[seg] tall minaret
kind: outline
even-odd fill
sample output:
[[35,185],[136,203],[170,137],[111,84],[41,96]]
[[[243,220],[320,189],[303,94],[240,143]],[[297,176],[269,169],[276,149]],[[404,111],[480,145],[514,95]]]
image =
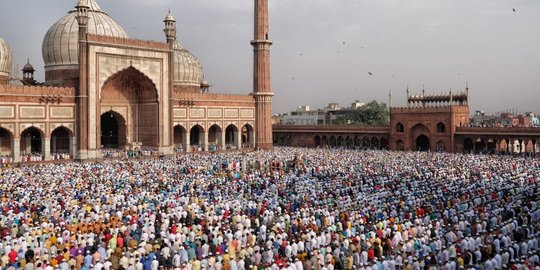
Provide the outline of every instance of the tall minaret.
[[75,158],[84,159],[88,158],[88,152],[89,148],[88,139],[89,135],[88,118],[88,82],[87,71],[88,73],[87,64],[87,28],[89,17],[88,15],[89,5],[87,0],[79,0],[79,1],[76,7],[77,13],[76,17],[79,28],[79,70],[80,74],[79,81],[79,86],[76,93],[77,99],[76,110],[77,128],[76,126],[77,148],[78,152]]
[[[165,26],[164,31],[169,48],[169,57],[168,61],[169,63],[168,67],[169,73],[168,71],[169,77],[168,76],[169,85],[168,83],[169,93],[169,97],[173,97],[173,89],[174,71],[175,65],[174,67],[175,47],[176,39],[177,35],[176,28],[176,22],[169,9],[169,13],[166,16],[164,20]],[[169,141],[166,145],[173,145],[174,141],[174,128],[172,124],[169,129]],[[169,104],[169,115],[173,115],[173,104]]]
[[272,130],[272,98],[274,94],[271,89],[270,76],[270,47],[273,43],[269,39],[269,27],[268,4],[268,0],[255,0],[254,11],[254,40],[251,41],[251,44],[254,48],[253,93],[256,105],[255,120],[255,147],[263,149],[273,149]]

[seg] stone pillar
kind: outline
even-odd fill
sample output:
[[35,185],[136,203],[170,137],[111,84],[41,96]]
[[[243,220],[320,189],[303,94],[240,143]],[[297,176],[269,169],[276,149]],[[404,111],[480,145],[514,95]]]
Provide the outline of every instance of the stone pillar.
[[51,138],[43,138],[42,141],[42,152],[44,156],[43,155],[43,160],[51,160],[51,146],[50,148],[51,142]]
[[242,135],[241,130],[238,130],[235,135],[236,135],[235,141],[236,139],[236,145],[238,149],[242,149]]
[[208,150],[208,132],[205,132],[201,134],[203,138],[201,147],[202,151],[203,151],[207,152]]
[[183,148],[184,148],[186,153],[187,153],[191,152],[190,137],[190,132],[186,132],[185,141],[183,143]]
[[52,137],[54,138],[51,138],[51,149],[54,150],[50,152],[52,153],[57,153],[57,149],[56,144],[57,146],[57,141],[56,137]]
[[20,138],[14,138],[12,141],[11,147],[12,153],[13,162],[20,162]]
[[69,140],[70,146],[69,151],[73,159],[77,154],[77,141],[76,137],[70,137]]
[[[250,148],[254,148],[255,146],[255,139],[256,135],[255,131],[251,131],[253,132],[249,133],[249,144]],[[273,137],[272,140],[273,142]]]
[[220,135],[221,136],[220,145],[221,150],[226,150],[226,132],[224,131],[222,131]]

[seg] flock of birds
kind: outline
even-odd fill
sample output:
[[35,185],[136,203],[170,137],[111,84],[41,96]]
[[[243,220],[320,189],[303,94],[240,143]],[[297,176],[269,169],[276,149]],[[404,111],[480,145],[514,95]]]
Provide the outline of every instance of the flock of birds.
[[[375,75],[370,71],[368,71],[368,75],[373,76]],[[393,75],[391,75],[393,79],[396,79],[396,76],[392,74]],[[346,43],[344,40],[342,43],[343,46],[347,44]],[[517,12],[515,8],[512,9],[513,12]],[[300,53],[299,56],[304,56],[304,54],[302,53]],[[336,52],[339,54],[342,52],[339,50]],[[295,80],[295,77],[292,77],[292,80]],[[458,76],[462,75],[460,74],[462,73],[458,73]],[[364,49],[363,45],[361,48],[362,49]]]

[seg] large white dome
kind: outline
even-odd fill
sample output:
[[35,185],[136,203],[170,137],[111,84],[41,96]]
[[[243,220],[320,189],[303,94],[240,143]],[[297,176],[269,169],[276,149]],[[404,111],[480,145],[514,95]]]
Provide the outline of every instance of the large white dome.
[[[76,19],[77,11],[72,9],[68,14],[51,26],[44,38],[42,46],[42,54],[46,69],[69,69],[78,68],[78,24]],[[89,10],[88,14],[89,18],[87,30],[89,34],[101,35],[114,37],[127,38],[128,36],[124,29],[117,23],[106,13],[100,8],[94,0],[88,0]]]
[[174,47],[174,77],[173,81],[175,85],[183,85],[196,86],[200,87],[204,77],[203,74],[203,70],[202,66],[195,56],[193,55],[186,49],[177,41]]
[[11,49],[5,41],[5,40],[0,37],[0,76],[9,78],[12,68],[12,64],[13,58]]

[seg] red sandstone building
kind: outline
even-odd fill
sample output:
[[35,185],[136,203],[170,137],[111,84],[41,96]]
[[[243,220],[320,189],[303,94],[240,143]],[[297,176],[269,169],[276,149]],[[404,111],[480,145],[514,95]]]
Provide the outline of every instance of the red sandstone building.
[[457,94],[451,92],[445,95],[426,95],[424,91],[419,95],[410,95],[407,88],[407,107],[390,107],[390,126],[370,127],[349,125],[345,126],[328,125],[324,126],[316,125],[309,126],[287,125],[274,125],[274,145],[309,147],[348,147],[374,149],[385,149],[407,151],[436,151],[462,153],[485,153],[504,152],[509,153],[538,152],[540,139],[540,128],[524,127],[469,127],[468,87],[463,91]]
[[169,13],[164,20],[166,42],[155,42],[130,38],[120,25],[101,9],[94,0],[80,0],[75,7],[51,27],[44,37],[42,51],[45,67],[45,83],[37,85],[33,77],[34,68],[28,63],[23,70],[23,79],[13,84],[11,51],[6,40],[0,39],[0,155],[9,157],[15,161],[32,159],[37,160],[50,160],[58,157],[83,159],[100,157],[103,148],[149,150],[170,155],[175,151],[203,151],[232,148],[272,148],[271,108],[273,95],[270,83],[270,48],[267,0],[255,0],[255,21],[254,38],[251,42],[254,48],[253,92],[249,95],[223,94],[208,93],[209,84],[205,81],[201,64],[177,39],[175,18]]

